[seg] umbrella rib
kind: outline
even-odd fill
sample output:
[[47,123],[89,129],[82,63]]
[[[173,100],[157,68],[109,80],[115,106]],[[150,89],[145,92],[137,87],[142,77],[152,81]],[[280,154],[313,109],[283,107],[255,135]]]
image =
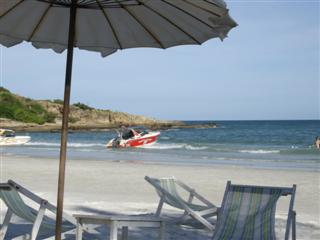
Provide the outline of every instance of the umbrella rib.
[[[214,29],[214,27],[205,22],[199,18],[195,16],[189,12],[169,2],[166,1],[168,0],[164,0],[162,1],[169,5],[185,13],[191,17],[195,19],[208,27],[212,29]],[[220,17],[222,16],[216,15]],[[190,2],[185,2],[188,3]]]
[[156,14],[161,17],[175,27],[186,35],[198,44],[201,45],[201,42],[198,40],[193,36],[187,32],[182,28],[163,15],[152,8],[146,4],[142,2],[139,0],[137,0],[140,4],[144,6]]
[[111,22],[111,21],[108,16],[104,9],[99,1],[100,0],[95,0],[97,3],[105,18],[108,23],[108,24],[110,27],[116,40],[119,47],[119,49],[123,49],[122,45],[118,36],[117,35],[117,34]]
[[4,17],[6,15],[15,8],[23,2],[24,2],[24,0],[20,0],[22,1],[18,2],[6,11],[0,16],[0,18]]
[[43,21],[43,20],[47,14],[49,10],[52,6],[53,4],[51,3],[45,10],[41,17],[36,25],[27,41],[30,41],[33,37],[36,32],[39,28],[39,27]]
[[137,16],[134,15],[128,8],[124,6],[120,3],[119,3],[122,7],[125,10],[134,18],[136,22],[140,24],[148,33],[161,47],[161,48],[165,49],[165,47],[161,41],[154,35],[150,29],[148,29],[148,27],[143,24],[143,22],[138,19]]
[[[199,6],[193,2],[187,1],[189,0],[184,0],[185,2],[193,6],[209,13],[214,15],[218,17],[222,17],[222,16],[205,8]],[[217,7],[221,8],[222,7],[215,5],[217,4],[209,3]],[[208,3],[210,2],[206,1],[204,1]]]

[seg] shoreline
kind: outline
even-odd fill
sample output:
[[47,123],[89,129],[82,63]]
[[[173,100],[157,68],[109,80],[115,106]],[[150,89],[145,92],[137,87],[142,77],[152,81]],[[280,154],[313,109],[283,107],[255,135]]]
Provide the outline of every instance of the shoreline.
[[[145,123],[133,122],[128,125],[133,126],[144,126],[152,130],[157,130],[180,129],[185,129],[206,128],[216,128],[219,126],[215,122],[211,121],[207,123],[199,124],[189,124],[183,121],[167,121],[163,122],[159,121],[160,122],[149,123]],[[0,120],[1,128],[13,130],[17,132],[61,132],[61,123],[56,123],[52,124],[48,123],[41,125],[30,123],[17,122],[13,121],[12,124],[6,123],[2,123]],[[110,131],[121,127],[121,123],[109,123],[87,124],[89,123],[81,124],[74,124],[70,123],[69,126],[69,132],[79,132],[86,131],[90,132],[97,131]]]
[[[320,183],[320,163],[312,161],[307,162],[303,161],[296,161],[292,162],[275,160],[258,160],[260,161],[244,160],[241,161],[237,160],[232,161],[230,160],[218,160],[205,163],[203,162],[195,162],[197,161],[190,162],[186,161],[182,162],[174,162],[159,160],[142,160],[128,159],[92,158],[89,160],[88,157],[84,157],[68,156],[67,161],[96,161],[101,162],[131,164],[129,163],[148,165],[170,166],[175,167],[185,167],[214,168],[218,168],[223,169],[227,168],[236,169],[241,169],[266,170],[275,171],[304,172],[319,173],[319,185]],[[4,156],[22,159],[40,159],[57,160],[59,159],[58,152],[56,152],[56,156],[51,155],[49,156],[44,154],[34,155],[26,154],[6,153],[2,152],[3,156]],[[297,163],[304,164],[305,166],[297,166]],[[311,164],[309,167],[305,167],[307,163]]]

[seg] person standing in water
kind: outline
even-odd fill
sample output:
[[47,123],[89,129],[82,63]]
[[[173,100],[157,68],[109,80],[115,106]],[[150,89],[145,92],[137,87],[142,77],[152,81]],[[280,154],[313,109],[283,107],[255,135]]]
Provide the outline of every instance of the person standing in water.
[[316,149],[320,149],[320,137],[316,137],[314,144],[316,148]]

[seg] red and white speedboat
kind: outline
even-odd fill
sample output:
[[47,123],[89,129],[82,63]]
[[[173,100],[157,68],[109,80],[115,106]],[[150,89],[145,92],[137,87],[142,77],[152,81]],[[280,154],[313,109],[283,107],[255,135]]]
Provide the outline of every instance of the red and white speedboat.
[[116,131],[118,132],[118,136],[117,137],[112,139],[107,143],[107,147],[110,148],[134,147],[138,147],[155,144],[154,143],[158,140],[157,139],[160,134],[160,132],[155,132],[149,131],[142,127],[136,127],[132,128],[121,128],[123,129]]

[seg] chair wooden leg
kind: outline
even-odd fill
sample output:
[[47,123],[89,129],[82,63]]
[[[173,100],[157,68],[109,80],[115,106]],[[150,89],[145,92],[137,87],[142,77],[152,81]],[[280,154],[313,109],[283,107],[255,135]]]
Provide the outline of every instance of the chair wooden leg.
[[191,192],[188,199],[188,203],[192,203],[194,196],[193,192]]
[[8,227],[9,224],[12,216],[12,212],[9,208],[6,213],[5,217],[0,230],[0,240],[3,240],[5,237]]
[[31,240],[36,240],[36,238],[37,236],[42,222],[46,208],[44,203],[42,203],[39,208],[38,213],[32,228],[31,236]]
[[164,197],[161,197],[157,210],[155,215],[158,217],[160,216],[161,212],[164,202]]
[[292,240],[296,240],[296,213],[297,212],[293,211],[292,216],[293,220],[292,218]]
[[187,211],[184,211],[183,215],[180,217],[180,221],[183,222],[184,222],[188,219],[189,215]]
[[109,239],[111,240],[115,240],[119,239],[117,237],[118,230],[117,232],[118,228],[118,225],[116,221],[112,221],[110,225],[110,235]]
[[81,221],[78,220],[77,222],[76,233],[76,240],[82,240],[83,230],[83,226],[81,222]]
[[165,240],[165,222],[161,221],[160,225],[159,240]]
[[[186,221],[188,219],[188,215],[189,215],[187,210],[186,209],[181,217],[180,216],[181,221]],[[188,199],[188,203],[191,204],[194,198],[194,193],[192,192],[191,191]]]
[[123,226],[122,229],[122,240],[128,240],[128,226]]

